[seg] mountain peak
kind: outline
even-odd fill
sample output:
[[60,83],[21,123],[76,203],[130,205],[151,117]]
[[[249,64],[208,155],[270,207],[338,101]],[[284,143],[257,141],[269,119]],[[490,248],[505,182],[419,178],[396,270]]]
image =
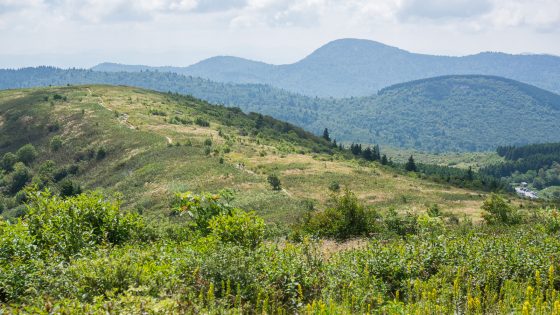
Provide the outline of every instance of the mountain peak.
[[326,58],[339,58],[342,56],[346,58],[358,58],[358,60],[371,57],[375,55],[380,56],[391,54],[409,53],[396,47],[389,46],[379,42],[363,39],[345,38],[332,41],[322,46],[306,57],[301,61]]

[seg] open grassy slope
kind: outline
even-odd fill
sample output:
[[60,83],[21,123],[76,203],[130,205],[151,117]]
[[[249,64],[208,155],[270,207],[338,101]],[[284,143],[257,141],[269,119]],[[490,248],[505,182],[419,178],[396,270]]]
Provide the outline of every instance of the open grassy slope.
[[[363,201],[382,210],[394,207],[401,211],[424,211],[429,204],[437,203],[445,211],[478,216],[482,197],[478,192],[449,187],[399,173],[375,163],[347,159],[339,151],[332,152],[325,141],[288,124],[257,115],[247,115],[235,109],[211,105],[193,98],[126,87],[92,85],[88,86],[57,87],[0,91],[0,153],[13,152],[26,143],[32,143],[38,148],[39,156],[35,166],[52,159],[58,166],[78,166],[77,174],[68,176],[88,189],[100,189],[108,193],[122,192],[125,207],[138,210],[149,216],[159,216],[169,212],[169,205],[175,192],[234,190],[236,204],[247,209],[253,208],[271,221],[291,223],[304,213],[309,199],[320,209],[328,199],[328,186],[335,181],[353,190]],[[267,181],[268,174],[278,174],[284,190],[272,191]],[[88,152],[102,148],[108,153],[104,159],[87,159]],[[63,140],[63,148],[55,152],[48,144],[56,135]],[[209,122],[209,126],[198,126],[197,121]],[[54,95],[59,95],[63,98],[54,100]]]

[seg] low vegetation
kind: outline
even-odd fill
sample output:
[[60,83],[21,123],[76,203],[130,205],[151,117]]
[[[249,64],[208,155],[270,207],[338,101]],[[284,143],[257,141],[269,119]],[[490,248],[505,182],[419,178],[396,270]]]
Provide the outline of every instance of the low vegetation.
[[[398,214],[395,210],[382,216],[371,212],[349,190],[333,196],[333,208],[310,215],[296,234],[291,233],[288,241],[280,237],[255,214],[230,206],[231,196],[182,194],[174,209],[189,216],[185,222],[146,224],[140,216],[121,211],[117,202],[94,192],[67,198],[54,197],[48,191],[30,192],[29,212],[15,223],[0,221],[0,304],[5,311],[17,314],[80,313],[135,313],[147,311],[154,313],[303,313],[307,314],[420,313],[556,313],[559,305],[560,275],[558,262],[560,222],[557,211],[552,209],[516,210],[519,216],[517,221],[502,220],[502,206],[512,210],[514,206],[498,196],[490,196],[482,209],[492,216],[488,224],[474,225],[467,219],[450,220],[434,209],[425,215]],[[354,248],[313,239],[317,235],[339,237],[363,236]]]

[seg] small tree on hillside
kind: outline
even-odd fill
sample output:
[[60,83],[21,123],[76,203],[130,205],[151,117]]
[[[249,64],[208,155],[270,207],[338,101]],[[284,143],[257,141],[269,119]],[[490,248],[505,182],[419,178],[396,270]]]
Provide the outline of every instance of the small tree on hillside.
[[325,127],[323,134],[323,138],[327,141],[331,141],[328,129],[326,128]]
[[281,190],[281,184],[280,180],[277,175],[273,174],[270,174],[267,179],[273,190]]
[[381,158],[381,163],[382,165],[386,165],[388,164],[388,160],[386,155],[384,154]]
[[415,172],[417,171],[417,167],[414,160],[413,156],[411,155],[408,160],[405,166],[405,170],[411,172]]
[[23,146],[15,153],[18,159],[18,160],[26,165],[30,165],[37,157],[38,154],[35,148],[32,144],[27,144]]

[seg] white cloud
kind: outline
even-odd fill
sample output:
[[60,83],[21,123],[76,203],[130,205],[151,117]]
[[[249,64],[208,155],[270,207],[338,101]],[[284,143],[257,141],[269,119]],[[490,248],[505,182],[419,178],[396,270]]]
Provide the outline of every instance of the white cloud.
[[283,27],[310,27],[315,25],[319,22],[322,12],[326,5],[326,1],[322,0],[249,0],[248,5],[235,16],[232,19],[231,25],[234,27],[253,27],[258,25],[262,26]]
[[343,37],[369,38],[412,51],[442,54],[464,54],[488,50],[500,50],[508,52],[521,52],[530,51],[560,54],[560,0],[81,0],[0,0],[0,40],[3,44],[0,61],[8,54],[75,54],[82,57],[68,60],[92,60],[96,54],[99,59],[85,63],[118,59],[110,56],[122,56],[122,62],[127,62],[127,57],[135,55],[135,62],[158,64],[187,64],[216,54],[230,54],[274,62],[289,62],[297,60],[327,41]]
[[497,27],[529,27],[539,31],[553,31],[560,32],[560,1],[554,0],[518,0],[514,1],[504,0],[496,0],[496,7],[489,19],[492,24]]
[[439,19],[468,18],[475,17],[488,12],[491,10],[493,5],[491,0],[404,0],[401,5],[398,15],[405,20],[410,19]]

